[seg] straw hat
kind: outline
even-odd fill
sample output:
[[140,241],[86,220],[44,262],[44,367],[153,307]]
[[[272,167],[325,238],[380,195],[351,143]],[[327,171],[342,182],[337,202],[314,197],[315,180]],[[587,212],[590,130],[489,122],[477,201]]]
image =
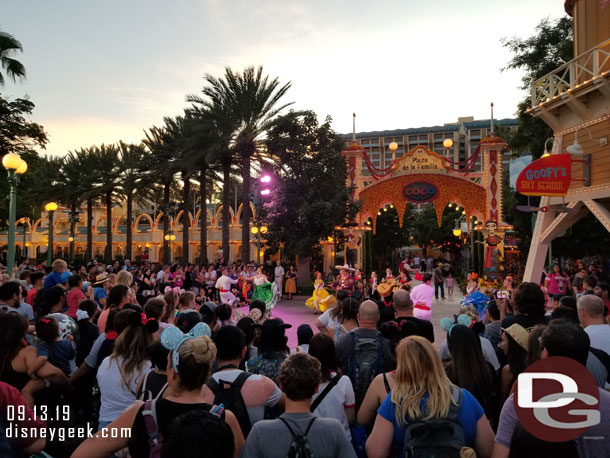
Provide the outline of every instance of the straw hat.
[[512,337],[523,349],[528,350],[528,342],[529,334],[527,330],[522,326],[516,323],[515,323],[507,328],[502,328],[502,330]]
[[350,267],[349,266],[347,263],[342,266],[338,265],[335,266],[335,269],[342,270],[346,270],[350,272],[355,272],[355,269]]
[[105,271],[104,273],[97,275],[95,279],[96,280],[94,284],[95,285],[101,284],[109,280],[108,275]]

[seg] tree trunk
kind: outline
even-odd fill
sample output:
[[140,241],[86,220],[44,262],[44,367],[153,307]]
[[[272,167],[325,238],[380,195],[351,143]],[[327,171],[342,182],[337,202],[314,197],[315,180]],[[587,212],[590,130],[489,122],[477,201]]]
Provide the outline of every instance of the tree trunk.
[[108,191],[105,196],[106,206],[106,217],[107,221],[106,232],[106,254],[105,252],[106,262],[108,263],[112,262],[113,251],[112,246],[112,191]]
[[[246,263],[250,261],[250,228],[251,212],[250,203],[251,181],[250,173],[251,165],[251,155],[249,150],[243,153],[242,156],[243,163],[242,168],[243,190],[242,195],[242,250],[241,257],[242,261]],[[263,261],[261,258],[261,264]]]
[[229,250],[231,216],[230,215],[230,199],[231,181],[230,176],[231,164],[229,160],[223,164],[223,207],[222,238],[222,248],[224,260],[228,265],[229,261],[230,249]]
[[182,227],[182,263],[188,263],[190,258],[189,257],[189,230],[190,226],[189,213],[190,189],[190,175],[183,174],[183,204]]
[[70,262],[74,264],[74,250],[75,244],[74,240],[76,236],[75,229],[76,221],[74,220],[74,216],[77,215],[77,203],[73,202],[71,205],[70,218],[70,237],[74,238],[70,243],[69,250]]
[[163,199],[163,256],[164,264],[166,265],[170,264],[170,259],[169,246],[168,241],[165,240],[165,235],[169,234],[170,225],[169,212],[170,186],[169,182],[164,184]]
[[91,262],[93,259],[93,235],[92,231],[93,221],[93,199],[89,198],[87,202],[87,237],[86,258],[86,262]]
[[204,161],[201,166],[200,173],[200,199],[201,203],[200,220],[200,248],[199,263],[207,266],[208,262],[207,255],[207,186],[207,163]]
[[127,194],[126,211],[126,249],[125,253],[126,259],[132,260],[133,235],[132,231],[133,219],[133,191],[129,191]]

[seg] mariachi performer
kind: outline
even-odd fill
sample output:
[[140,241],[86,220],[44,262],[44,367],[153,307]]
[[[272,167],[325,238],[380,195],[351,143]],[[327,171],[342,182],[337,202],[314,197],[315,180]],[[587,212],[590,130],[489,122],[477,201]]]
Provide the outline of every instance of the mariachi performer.
[[322,274],[319,272],[315,272],[314,290],[312,296],[306,301],[306,305],[314,310],[315,314],[321,313],[333,307],[336,302],[335,297],[328,292],[325,288],[324,282],[322,278]]
[[386,277],[377,287],[377,292],[381,299],[381,301],[385,307],[392,307],[392,296],[395,291],[402,288],[400,282],[393,278]]
[[352,274],[356,269],[350,268],[348,264],[344,264],[343,266],[335,266],[335,268],[339,270],[340,274],[336,281],[332,283],[332,287],[337,291],[337,296],[340,291],[344,291],[347,293],[347,297],[353,295],[355,284]]
[[403,289],[404,289],[410,292],[412,279],[406,270],[401,270],[399,276],[397,280],[401,287]]
[[266,307],[265,318],[268,318],[271,314],[271,310],[279,303],[280,293],[275,283],[269,282],[266,276],[262,272],[262,268],[260,265],[257,270],[257,274],[252,279],[253,285],[255,288],[251,300],[253,301],[258,299],[266,303]]

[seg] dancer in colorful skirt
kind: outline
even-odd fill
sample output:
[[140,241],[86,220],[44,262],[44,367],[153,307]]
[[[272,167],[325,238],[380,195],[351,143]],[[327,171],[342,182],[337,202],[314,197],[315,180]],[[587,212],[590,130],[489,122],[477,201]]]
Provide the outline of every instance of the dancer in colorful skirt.
[[315,272],[314,290],[312,296],[306,301],[306,305],[314,310],[315,314],[321,313],[333,307],[336,302],[335,297],[328,292],[325,288],[324,282],[322,278],[322,274],[319,272]]

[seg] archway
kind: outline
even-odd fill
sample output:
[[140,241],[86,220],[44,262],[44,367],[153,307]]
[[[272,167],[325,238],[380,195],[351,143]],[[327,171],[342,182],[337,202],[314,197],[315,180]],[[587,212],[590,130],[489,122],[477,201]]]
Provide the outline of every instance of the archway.
[[[440,228],[443,223],[443,214],[449,206],[460,208],[460,214],[454,219],[456,225],[465,223],[465,232],[471,232],[475,219],[481,222],[492,220],[495,226],[481,227],[485,237],[486,254],[484,276],[491,282],[498,281],[503,268],[503,236],[505,231],[512,228],[502,222],[502,153],[506,145],[502,139],[493,135],[482,140],[480,146],[465,161],[455,162],[420,145],[401,157],[392,159],[386,169],[380,169],[370,159],[365,150],[355,139],[343,153],[347,163],[347,186],[353,189],[352,199],[360,201],[361,209],[355,220],[338,229],[351,241],[347,251],[348,263],[363,268],[364,260],[372,258],[363,252],[363,246],[370,246],[370,231],[375,234],[379,218],[387,218],[389,212],[402,230],[405,220],[405,214],[410,207],[419,213],[427,209]],[[480,172],[475,170],[475,163],[483,164]],[[431,238],[426,243],[434,246],[436,241]],[[450,248],[444,240],[440,248]],[[493,245],[487,243],[493,238]]]

